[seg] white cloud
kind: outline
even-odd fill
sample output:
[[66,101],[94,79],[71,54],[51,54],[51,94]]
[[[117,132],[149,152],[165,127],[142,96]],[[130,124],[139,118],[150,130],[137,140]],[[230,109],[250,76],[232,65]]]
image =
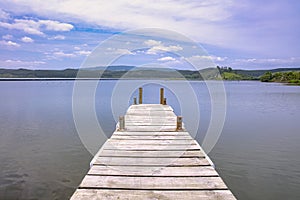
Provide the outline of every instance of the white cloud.
[[10,23],[6,22],[0,22],[0,27],[1,27],[13,30],[13,29],[17,30],[21,30],[25,32],[26,33],[34,35],[44,35],[44,32],[43,34],[42,30],[55,31],[71,31],[69,30],[73,29],[73,25],[56,21],[50,20],[37,20],[37,21],[29,19],[14,19],[14,22]]
[[9,59],[5,60],[0,60],[0,65],[5,68],[36,68],[38,66],[46,64],[46,62],[40,61],[34,61],[36,60],[32,61],[24,60],[12,59]]
[[66,53],[66,52],[57,48],[55,48],[54,51],[50,52],[45,52],[44,54],[48,60],[59,60],[65,58],[75,58],[81,56],[86,56],[92,53],[90,52],[92,51],[80,50],[77,48],[75,48],[79,50],[74,50],[76,51]]
[[123,48],[110,48],[112,47],[105,49],[107,50],[106,53],[109,54],[115,54],[119,55],[117,54],[124,55],[134,55],[136,54],[127,49]]
[[75,49],[73,50],[78,50],[76,51],[81,50],[81,48],[77,46],[73,48]]
[[181,46],[177,45],[166,45],[161,42],[161,41],[152,40],[148,40],[143,43],[150,47],[152,47],[151,48],[147,50],[146,54],[156,54],[162,52],[176,52],[184,49]]
[[167,57],[163,57],[158,59],[158,61],[175,61],[176,59],[172,57],[168,56]]
[[187,61],[187,62],[191,64],[191,66],[192,66],[197,69],[202,69],[211,67],[215,67],[218,65],[228,64],[227,63],[228,58],[227,57],[223,57],[212,55],[192,55],[194,56],[186,57],[182,57],[181,60],[185,62]]
[[65,40],[65,36],[61,35],[55,35],[57,36],[50,37],[47,39],[52,40]]
[[15,60],[11,60],[7,59],[9,60],[5,60],[5,63],[16,64],[24,64],[28,65],[28,64],[32,65],[32,64],[36,65],[41,64],[45,64],[45,62],[41,61],[29,61]]
[[166,46],[162,45],[158,46],[155,46],[151,48],[146,52],[149,54],[156,54],[160,52],[176,52],[184,49],[178,45],[175,46],[175,45]]
[[19,47],[21,46],[17,43],[12,41],[6,41],[2,40],[1,42],[0,40],[0,45],[3,45],[11,47]]
[[[299,40],[296,29],[299,23],[299,12],[297,12],[297,6],[291,6],[289,1],[274,1],[271,6],[262,6],[256,1],[247,0],[243,1],[231,0],[179,0],[151,1],[151,3],[141,0],[124,0],[104,1],[82,0],[66,0],[62,1],[56,0],[49,0],[45,1],[35,0],[28,1],[22,0],[2,0],[1,6],[7,11],[14,13],[19,16],[25,13],[31,14],[34,16],[40,16],[47,19],[67,19],[76,23],[81,23],[95,27],[104,27],[110,30],[125,30],[152,27],[166,29],[180,33],[189,37],[197,42],[208,44],[215,48],[222,47],[225,49],[238,50],[236,54],[245,54],[255,52],[260,56],[297,56],[300,48],[299,45],[295,45]],[[56,23],[43,22],[43,26],[37,28],[27,24],[23,28],[21,21],[15,29],[19,30],[23,30],[27,33],[42,35],[44,30],[52,29],[57,30],[68,30],[72,26],[58,25]],[[9,23],[2,22],[1,26],[7,26],[13,29]],[[7,13],[3,11],[3,16],[7,17]],[[287,7],[279,6],[283,4]]]
[[57,58],[68,57],[74,57],[76,56],[72,53],[65,53],[62,51],[57,51],[53,53],[53,57],[54,56]]
[[150,39],[151,40],[147,40],[143,43],[146,44],[148,46],[152,47],[153,46],[157,46],[161,45],[161,41],[158,41]]
[[292,67],[299,67],[300,65],[300,57],[291,57],[287,58],[251,58],[235,59],[232,63],[232,65],[236,68],[243,66],[243,67],[252,68],[264,67],[265,68],[273,68]]
[[39,26],[37,22],[32,20],[15,19],[13,23],[0,22],[0,27],[6,28],[9,29],[21,30],[29,34],[38,35],[43,35],[43,33],[39,30]]
[[24,37],[22,37],[21,40],[26,43],[31,43],[35,41],[31,38],[26,36]]
[[12,35],[8,34],[7,35],[3,35],[2,38],[6,40],[10,40],[14,37]]
[[59,21],[47,20],[39,20],[38,22],[41,27],[45,26],[46,30],[53,31],[69,31],[73,29],[74,28],[73,25],[65,23],[57,22]]
[[235,38],[234,34],[228,34],[227,27],[219,25],[232,16],[231,9],[234,4],[233,0],[206,0],[196,1],[182,0],[152,1],[151,3],[141,0],[132,1],[128,0],[100,1],[76,0],[63,0],[65,1],[51,0],[46,1],[34,0],[29,1],[21,0],[16,0],[12,3],[11,9],[18,6],[20,10],[28,10],[41,16],[58,18],[61,17],[88,23],[119,30],[124,30],[149,27],[166,29],[176,31],[206,42],[211,42],[215,44],[224,41],[224,35],[226,35],[225,39]]
[[228,59],[227,57],[222,57],[211,55],[196,55],[191,57],[188,59],[201,60],[210,60],[214,62],[220,62],[224,61]]
[[86,56],[92,53],[90,52],[92,51],[87,51],[82,50],[74,52],[79,55],[83,55]]

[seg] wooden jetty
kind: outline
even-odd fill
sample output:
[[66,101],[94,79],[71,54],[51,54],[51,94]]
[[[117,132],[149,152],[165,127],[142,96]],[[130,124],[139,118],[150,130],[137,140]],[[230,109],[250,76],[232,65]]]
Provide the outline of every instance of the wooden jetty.
[[[101,148],[92,161],[90,169],[71,198],[71,200],[78,200],[87,199],[91,200],[106,199],[112,200],[119,199],[132,199],[136,200],[149,199],[155,200],[162,199],[178,200],[221,199],[231,200],[236,199],[218,174],[214,168],[213,164],[197,142],[184,129],[182,118],[175,115],[172,108],[166,104],[166,100],[163,95],[163,88],[160,92],[160,104],[142,104],[142,89],[140,89],[139,104],[130,106],[125,116],[121,116],[116,130]],[[137,103],[136,98],[133,103]]]

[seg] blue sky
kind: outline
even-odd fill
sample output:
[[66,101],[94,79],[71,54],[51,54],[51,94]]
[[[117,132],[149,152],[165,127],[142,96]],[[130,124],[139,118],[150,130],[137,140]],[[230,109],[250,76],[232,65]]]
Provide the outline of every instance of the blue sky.
[[[198,55],[196,51],[188,57],[196,63],[209,59],[217,65],[245,69],[265,69],[283,67],[300,67],[300,2],[296,0],[163,0],[159,1],[127,0],[116,0],[112,1],[98,0],[49,0],[45,1],[35,0],[28,1],[22,0],[0,0],[0,68],[57,69],[78,68],[85,59],[96,48],[98,44],[116,34],[130,30],[148,28],[159,28],[176,32],[189,38],[206,50],[208,55]],[[120,44],[108,48],[103,54],[121,53],[124,59],[119,59],[113,64],[140,65],[146,65],[150,63],[180,67],[180,61],[189,58],[182,56],[173,56],[173,53],[182,55],[186,48],[174,40],[172,44],[167,44],[167,39],[155,40],[151,38],[146,38],[143,44],[148,44],[148,50],[131,52]],[[128,42],[134,38],[129,37]]]

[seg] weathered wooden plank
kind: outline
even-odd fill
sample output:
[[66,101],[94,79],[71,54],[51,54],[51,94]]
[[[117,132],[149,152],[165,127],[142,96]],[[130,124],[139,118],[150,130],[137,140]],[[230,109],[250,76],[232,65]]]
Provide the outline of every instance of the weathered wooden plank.
[[200,151],[138,151],[132,150],[134,151],[110,150],[104,150],[106,149],[102,150],[100,155],[103,157],[163,157],[161,158],[167,157],[171,158],[186,157],[205,157],[205,155],[202,151],[198,150]]
[[138,126],[133,126],[125,125],[125,130],[129,132],[129,131],[133,131],[137,132],[138,131],[149,132],[158,131],[156,132],[162,131],[160,132],[172,131],[176,131],[176,125],[160,125],[146,126],[142,125]]
[[149,145],[131,144],[111,144],[107,142],[103,145],[103,149],[110,150],[140,150],[151,151],[149,150],[156,151],[160,150],[172,151],[176,151],[195,150],[201,150],[199,146],[199,145],[194,144],[190,145],[171,145],[161,144]]
[[128,108],[132,109],[137,108],[145,108],[143,107],[148,108],[167,108],[171,109],[173,108],[169,105],[155,104],[149,104],[145,103],[143,104],[136,105],[132,105]]
[[173,122],[177,120],[177,117],[175,116],[166,116],[162,118],[161,116],[156,116],[148,115],[142,116],[138,115],[140,116],[130,115],[125,115],[125,120],[128,122],[132,121],[133,122],[150,122],[148,121],[157,122],[161,121],[168,122]]
[[138,111],[142,111],[140,110],[145,111],[169,111],[173,112],[172,108],[168,106],[169,107],[156,107],[142,106],[136,105],[138,106],[134,106],[127,110],[127,112]]
[[191,136],[187,135],[170,135],[172,136],[168,135],[148,135],[144,136],[128,135],[123,135],[115,134],[111,136],[111,139],[126,140],[181,140],[194,139]]
[[181,140],[132,140],[118,139],[114,139],[112,138],[107,141],[107,142],[112,145],[149,145],[186,145],[197,145],[195,141],[196,140],[191,139]]
[[126,123],[126,126],[174,126],[176,125],[176,121],[172,122],[164,121],[160,121],[152,122],[154,121],[145,122],[145,121],[143,122],[129,121],[124,122]]
[[139,105],[134,105],[130,106],[128,110],[126,111],[139,110],[160,110],[158,111],[164,110],[169,111],[173,111],[172,107],[171,107],[168,105],[152,104],[141,104]]
[[165,116],[162,118],[161,116],[145,115],[141,115],[143,116],[139,115],[135,116],[136,115],[126,115],[125,118],[126,120],[130,120],[134,121],[133,120],[137,121],[150,120],[157,121],[161,120],[166,121],[173,121],[177,119],[177,117],[172,115],[173,116]]
[[84,188],[91,188],[95,189],[96,188],[103,189],[107,188],[120,189],[144,189],[153,190],[158,189],[162,190],[187,189],[213,190],[220,189],[227,189],[227,187],[220,177],[132,177],[110,176],[96,176],[86,175],[79,187]]
[[190,177],[197,176],[218,176],[218,174],[213,167],[209,166],[197,167],[156,167],[146,166],[148,167],[140,166],[107,166],[93,165],[87,174],[92,175],[105,175],[126,176],[186,176]]
[[159,117],[158,116],[162,118],[167,117],[176,117],[176,116],[173,112],[169,111],[146,111],[140,110],[142,111],[129,111],[125,114],[128,116],[128,115],[141,116],[155,116]]
[[83,200],[87,199],[92,200],[121,200],[119,199],[126,200],[132,200],[130,199],[139,200],[143,200],[147,199],[156,200],[199,200],[203,199],[208,200],[235,200],[234,196],[233,196],[229,190],[200,190],[184,191],[180,190],[174,191],[142,190],[110,190],[102,189],[104,190],[90,189],[78,189],[74,194],[70,200]]
[[122,145],[116,146],[111,146],[110,144],[110,146],[103,148],[106,150],[119,150],[126,151],[130,150],[143,151],[190,151],[201,150],[198,146],[194,145],[190,146],[178,145],[167,146],[153,145],[144,146],[146,145],[140,146],[131,146],[127,145],[121,146]]
[[147,147],[152,146],[158,146],[165,147],[174,146],[178,146],[182,148],[184,147],[195,146],[200,147],[198,143],[194,140],[171,140],[167,141],[155,140],[122,140],[108,139],[106,143],[105,141],[104,148],[110,147],[109,146],[113,147],[130,146],[143,146]]
[[209,166],[210,164],[207,159],[203,158],[192,157],[190,158],[157,158],[141,157],[143,158],[135,157],[99,157],[95,159],[94,165],[117,165],[122,166],[120,165],[127,166]]
[[[172,121],[177,119],[176,115],[174,116],[173,114],[169,115],[163,117],[155,115],[151,115],[151,113],[149,112],[143,114],[145,115],[141,115],[140,116],[141,112],[137,112],[139,113],[139,115],[135,115],[133,114],[134,112],[132,112],[132,114],[130,115],[126,113],[126,118],[124,119],[129,120],[137,120],[135,121],[148,120],[150,119],[155,120],[160,120],[158,119],[165,121]],[[162,114],[161,112],[160,114]],[[157,111],[156,112],[157,114]]]
[[113,136],[119,135],[122,136],[130,136],[128,135],[137,136],[189,136],[191,135],[187,132],[181,131],[183,132],[161,132],[155,131],[143,132],[131,131],[133,132],[119,131],[115,131],[113,134]]
[[142,106],[137,105],[133,106],[130,106],[127,111],[128,112],[132,112],[147,111],[156,111],[163,112],[161,111],[169,112],[173,112],[173,109],[169,106]]
[[172,115],[173,116],[153,116],[150,112],[149,115],[134,115],[126,114],[125,117],[125,121],[127,125],[172,125],[176,124],[177,120],[177,117]]

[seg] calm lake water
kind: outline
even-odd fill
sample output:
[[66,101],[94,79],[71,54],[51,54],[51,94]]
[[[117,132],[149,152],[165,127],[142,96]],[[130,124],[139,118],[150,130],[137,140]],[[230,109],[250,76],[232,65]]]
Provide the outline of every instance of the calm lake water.
[[[72,194],[89,168],[92,156],[83,146],[76,130],[72,112],[72,105],[73,81],[52,81],[28,82],[0,82],[0,199],[68,199]],[[227,98],[227,110],[224,128],[216,146],[209,155],[214,162],[219,173],[237,198],[242,200],[291,199],[300,200],[300,87],[277,84],[268,84],[257,82],[224,82]],[[116,81],[103,81],[97,89],[95,106],[100,124],[109,137],[115,128],[115,121],[111,109],[111,98]],[[192,87],[195,88],[200,108],[201,117],[199,130],[196,138],[201,143],[209,125],[211,106],[210,97],[204,82],[191,82]],[[160,85],[150,84],[144,88],[146,103],[157,103]],[[170,91],[165,91],[168,102],[174,109],[176,113],[180,114],[180,103],[174,94]],[[167,83],[179,88],[182,83],[179,81],[170,81]],[[128,107],[124,107],[116,111],[122,114]],[[189,120],[184,122],[188,126],[193,121]],[[121,92],[118,97],[121,102],[123,98]],[[196,105],[190,105],[190,110]],[[84,96],[81,102],[85,102]],[[134,83],[139,85],[138,80]],[[131,103],[125,102],[127,106]]]

